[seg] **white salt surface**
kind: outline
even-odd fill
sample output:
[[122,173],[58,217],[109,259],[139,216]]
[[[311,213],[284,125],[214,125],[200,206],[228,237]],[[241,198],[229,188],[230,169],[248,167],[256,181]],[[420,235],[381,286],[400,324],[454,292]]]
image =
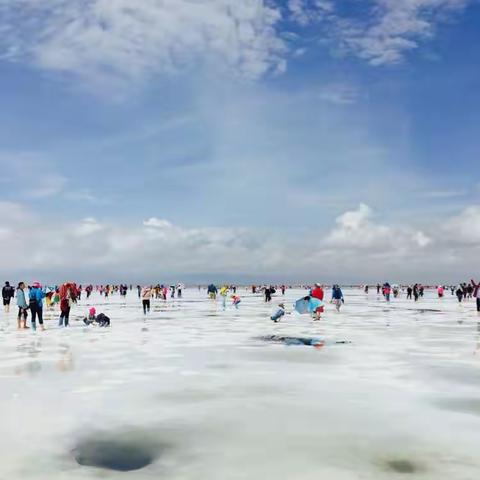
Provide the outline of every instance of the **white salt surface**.
[[[322,322],[314,322],[306,316],[290,315],[277,325],[268,319],[279,295],[267,306],[260,297],[240,291],[242,302],[239,310],[208,300],[205,293],[189,288],[181,301],[155,301],[150,315],[144,317],[135,291],[128,294],[126,302],[115,296],[107,301],[95,294],[88,303],[84,299],[73,311],[70,329],[57,328],[56,313],[47,313],[46,332],[16,331],[15,313],[0,318],[0,422],[1,479],[40,479],[147,478],[181,480],[275,479],[284,480],[336,479],[340,480],[405,478],[470,480],[478,478],[480,467],[480,320],[472,300],[460,305],[449,295],[441,301],[430,291],[418,304],[402,298],[387,304],[382,298],[355,290],[345,290],[346,304],[339,315],[330,304]],[[158,453],[154,462],[142,470],[126,473],[78,465],[72,453],[80,440],[100,435],[148,446]],[[257,337],[272,334],[327,338],[325,348],[265,343]],[[85,327],[80,320],[92,304],[112,318],[112,328]],[[299,290],[286,292],[287,305],[305,293]],[[344,339],[353,343],[335,345]]]

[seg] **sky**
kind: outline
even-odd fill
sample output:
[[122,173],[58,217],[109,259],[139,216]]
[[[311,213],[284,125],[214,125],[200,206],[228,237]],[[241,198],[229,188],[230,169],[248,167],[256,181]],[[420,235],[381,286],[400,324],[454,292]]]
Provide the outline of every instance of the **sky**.
[[119,282],[181,281],[298,282],[457,282],[480,274],[480,0],[11,0],[0,1],[0,275],[12,280]]

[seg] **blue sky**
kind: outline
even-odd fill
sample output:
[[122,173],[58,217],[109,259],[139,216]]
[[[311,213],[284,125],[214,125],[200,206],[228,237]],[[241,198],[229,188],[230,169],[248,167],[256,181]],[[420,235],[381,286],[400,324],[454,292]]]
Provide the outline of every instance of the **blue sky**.
[[78,276],[86,279],[122,280],[127,273],[117,271],[120,263],[140,281],[166,276],[188,278],[229,276],[356,281],[381,279],[455,281],[471,273],[471,258],[478,256],[480,179],[478,174],[480,109],[479,83],[480,3],[473,0],[308,0],[235,2],[231,0],[139,0],[133,5],[125,0],[0,0],[0,211],[5,212],[0,241],[12,255],[0,267],[4,275]]

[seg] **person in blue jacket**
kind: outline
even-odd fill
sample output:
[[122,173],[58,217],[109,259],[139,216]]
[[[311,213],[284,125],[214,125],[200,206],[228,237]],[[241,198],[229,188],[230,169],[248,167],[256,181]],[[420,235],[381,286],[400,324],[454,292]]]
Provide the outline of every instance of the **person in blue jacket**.
[[32,330],[36,331],[36,321],[37,315],[41,330],[45,330],[43,320],[43,299],[46,297],[39,282],[35,282],[30,290],[29,297],[29,307],[31,314],[31,324]]
[[342,291],[339,285],[334,285],[332,289],[332,303],[334,303],[337,311],[339,312],[341,307],[344,302],[344,299]]

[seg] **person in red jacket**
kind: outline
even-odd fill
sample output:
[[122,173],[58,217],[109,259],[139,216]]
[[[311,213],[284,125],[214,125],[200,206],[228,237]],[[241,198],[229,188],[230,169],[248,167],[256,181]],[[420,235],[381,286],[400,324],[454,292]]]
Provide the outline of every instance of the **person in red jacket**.
[[[313,288],[311,293],[311,297],[315,298],[323,302],[324,296],[324,291],[319,283],[316,283],[314,288]],[[315,320],[319,320],[321,319],[321,315],[324,311],[324,307],[320,305],[315,311]]]

